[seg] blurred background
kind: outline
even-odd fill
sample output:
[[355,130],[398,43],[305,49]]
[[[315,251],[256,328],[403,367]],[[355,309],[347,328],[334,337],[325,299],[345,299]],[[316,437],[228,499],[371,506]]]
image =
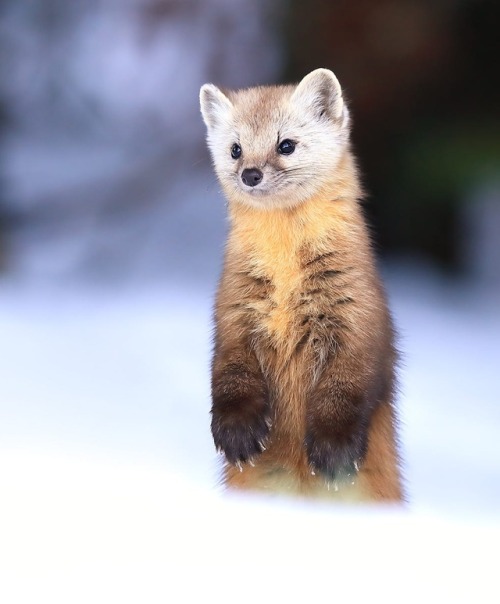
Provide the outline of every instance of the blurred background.
[[[186,494],[186,500],[164,495],[177,512],[192,498],[186,484],[200,488],[199,501],[215,488],[218,469],[209,432],[210,316],[226,232],[224,202],[210,164],[198,102],[199,86],[208,81],[229,87],[296,81],[316,67],[330,67],[338,76],[351,107],[354,145],[368,195],[364,204],[386,279],[400,337],[402,445],[411,510],[441,514],[498,528],[500,500],[500,80],[498,76],[500,3],[493,0],[274,0],[2,0],[0,10],[0,471],[17,511],[17,498],[47,496],[47,509],[59,509],[53,494],[72,476],[72,488],[102,495],[102,484],[111,484],[128,502],[130,483],[149,495],[158,481]],[[130,469],[138,464],[152,476],[150,484]],[[95,526],[106,535],[102,518]]]
[[[211,226],[220,219],[220,203],[202,203],[219,192],[211,174],[198,107],[198,88],[207,80],[233,88],[262,83],[298,80],[318,65],[334,69],[350,100],[354,121],[353,137],[369,195],[367,208],[379,248],[383,255],[420,257],[446,270],[499,281],[499,245],[500,83],[495,71],[500,49],[496,27],[500,14],[498,2],[483,0],[442,0],[438,2],[406,0],[357,1],[241,0],[90,0],[67,3],[62,0],[3,1],[0,15],[2,66],[0,97],[1,159],[0,170],[0,240],[3,271],[46,279],[83,275],[99,278],[164,277],[172,271],[182,249],[182,275],[197,280],[213,259],[221,234]],[[193,212],[179,208],[197,199]]]

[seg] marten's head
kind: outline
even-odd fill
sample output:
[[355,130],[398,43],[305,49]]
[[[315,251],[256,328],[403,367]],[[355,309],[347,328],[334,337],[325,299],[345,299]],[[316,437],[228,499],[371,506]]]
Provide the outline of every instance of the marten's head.
[[335,171],[349,141],[349,120],[340,85],[335,75],[327,69],[317,69],[309,74],[296,86],[257,87],[236,91],[223,91],[212,84],[205,84],[200,91],[201,112],[208,131],[208,142],[217,175],[230,201],[234,201],[261,208],[279,208],[292,207],[327,189],[335,179]]

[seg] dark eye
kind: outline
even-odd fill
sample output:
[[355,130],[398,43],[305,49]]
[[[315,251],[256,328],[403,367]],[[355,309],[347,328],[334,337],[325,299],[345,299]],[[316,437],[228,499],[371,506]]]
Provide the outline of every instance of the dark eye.
[[241,155],[242,151],[240,146],[239,145],[235,143],[232,147],[231,150],[231,157],[234,159],[238,159]]
[[280,143],[278,147],[278,151],[279,153],[284,155],[288,155],[294,152],[296,144],[296,143],[288,139],[285,139]]

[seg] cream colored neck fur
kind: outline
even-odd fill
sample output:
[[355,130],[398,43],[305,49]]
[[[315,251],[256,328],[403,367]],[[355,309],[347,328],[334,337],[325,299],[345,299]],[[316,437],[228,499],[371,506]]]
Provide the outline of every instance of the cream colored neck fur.
[[333,229],[340,238],[352,224],[360,222],[357,201],[362,194],[354,161],[350,152],[346,150],[330,183],[312,198],[291,208],[260,209],[239,203],[229,203],[229,215],[232,226],[229,241],[229,251],[239,252],[255,261],[259,259],[269,267],[278,266],[296,253],[304,243],[312,243],[320,254],[322,245],[327,245]]

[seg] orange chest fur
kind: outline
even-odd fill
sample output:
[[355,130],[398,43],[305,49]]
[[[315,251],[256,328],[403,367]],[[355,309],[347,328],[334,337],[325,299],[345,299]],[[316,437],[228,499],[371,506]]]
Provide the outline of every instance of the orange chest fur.
[[267,212],[243,213],[235,220],[229,243],[230,251],[235,252],[240,262],[246,265],[242,269],[253,276],[270,282],[267,299],[257,302],[258,331],[270,337],[276,346],[284,351],[296,341],[296,325],[300,321],[297,306],[306,276],[304,265],[304,250],[316,249],[318,254],[323,253],[328,246],[335,216],[330,212],[331,202],[326,211],[314,211],[315,206],[309,206],[308,211],[297,212]]
[[269,296],[267,312],[262,315],[262,327],[275,342],[283,346],[291,337],[297,317],[297,306],[296,302],[303,283],[303,272],[297,250],[288,248],[276,250],[269,249],[255,255],[252,263],[257,273],[268,279],[271,283],[269,290]]

